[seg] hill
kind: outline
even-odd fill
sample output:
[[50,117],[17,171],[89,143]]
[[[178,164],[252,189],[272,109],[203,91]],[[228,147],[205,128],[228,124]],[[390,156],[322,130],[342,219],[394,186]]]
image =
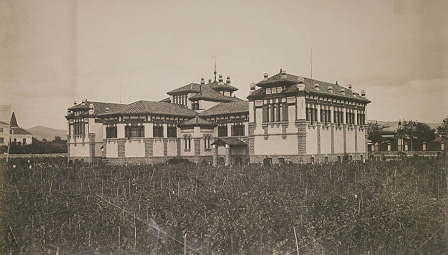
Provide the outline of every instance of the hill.
[[33,136],[39,140],[45,139],[49,141],[53,140],[55,136],[59,136],[62,138],[60,139],[66,140],[67,131],[66,130],[54,129],[42,126],[38,126],[27,129]]

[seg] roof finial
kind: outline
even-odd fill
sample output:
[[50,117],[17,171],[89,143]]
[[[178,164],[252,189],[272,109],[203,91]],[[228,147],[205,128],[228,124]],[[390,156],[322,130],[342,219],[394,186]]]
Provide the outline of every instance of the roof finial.
[[214,73],[214,82],[218,81],[216,79],[217,72],[216,63],[216,56],[215,58]]

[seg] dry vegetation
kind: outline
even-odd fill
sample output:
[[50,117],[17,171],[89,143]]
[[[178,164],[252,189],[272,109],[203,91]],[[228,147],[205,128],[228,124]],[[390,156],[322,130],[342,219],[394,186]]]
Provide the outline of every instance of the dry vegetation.
[[216,168],[209,166],[183,165],[129,166],[67,166],[64,162],[53,160],[29,162],[17,159],[7,164],[1,162],[1,235],[0,252],[8,254],[183,254],[297,254],[297,247],[301,254],[440,254],[446,252],[445,233],[446,178],[441,169],[441,159],[414,159],[393,162],[372,162],[364,164],[300,165],[266,168],[251,165],[246,167]]

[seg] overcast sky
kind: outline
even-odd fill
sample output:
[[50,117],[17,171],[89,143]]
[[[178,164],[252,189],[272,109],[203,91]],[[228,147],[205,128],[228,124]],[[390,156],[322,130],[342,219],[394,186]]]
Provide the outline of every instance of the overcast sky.
[[372,102],[368,107],[368,119],[383,120],[411,119],[428,122],[440,122],[448,113],[448,5],[446,1],[405,0],[385,1],[201,1],[69,0],[65,1],[43,0],[0,0],[0,104],[13,104],[19,124],[25,128],[41,125],[61,129],[66,129],[65,113],[75,100],[87,99],[93,101],[120,102],[128,103],[143,99],[157,101],[167,97],[166,92],[192,82],[200,83],[200,77],[211,78],[216,57],[218,73],[231,77],[232,84],[238,88],[237,96],[244,98],[248,95],[249,85],[262,79],[265,72],[271,75],[278,73],[281,67],[291,74],[311,77],[310,53],[313,49],[313,78],[346,86],[351,83],[355,91],[367,90],[367,96]]

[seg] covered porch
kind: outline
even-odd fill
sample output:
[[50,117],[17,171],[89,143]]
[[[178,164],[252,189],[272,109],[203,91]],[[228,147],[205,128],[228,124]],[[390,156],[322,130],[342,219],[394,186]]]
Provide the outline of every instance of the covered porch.
[[[247,143],[235,137],[223,137],[219,138],[212,143],[213,149],[213,165],[216,166],[220,164],[224,163],[224,165],[239,165],[246,164],[249,158],[248,155],[248,147]],[[222,162],[221,158],[224,158],[224,162]],[[220,149],[221,146],[224,150]]]

